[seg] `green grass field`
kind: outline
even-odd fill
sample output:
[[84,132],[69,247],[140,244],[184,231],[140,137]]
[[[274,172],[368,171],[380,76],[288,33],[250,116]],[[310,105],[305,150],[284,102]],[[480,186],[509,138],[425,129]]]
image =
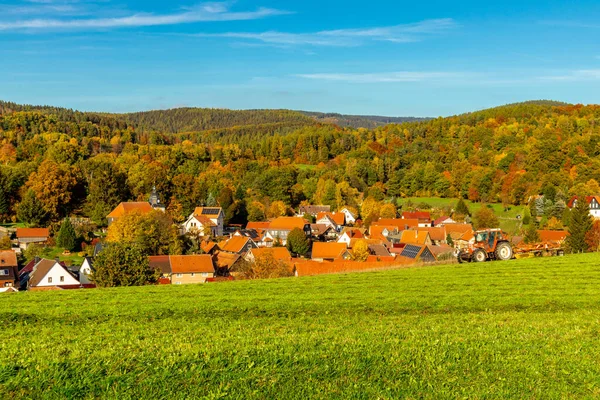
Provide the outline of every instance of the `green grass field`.
[[411,398],[600,398],[600,254],[490,263],[433,266],[383,272],[188,286],[170,286],[0,295],[2,337],[0,367],[0,398],[98,398],[125,399],[153,398],[176,399],[200,398],[281,399],[331,398],[382,399]]

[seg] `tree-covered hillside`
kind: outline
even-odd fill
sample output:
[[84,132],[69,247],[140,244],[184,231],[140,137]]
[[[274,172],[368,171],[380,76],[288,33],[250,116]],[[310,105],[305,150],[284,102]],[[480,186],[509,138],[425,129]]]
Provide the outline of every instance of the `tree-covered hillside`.
[[[303,201],[330,205],[335,209],[345,206],[362,207],[364,199],[370,197],[369,205],[393,197],[414,196],[463,197],[473,201],[526,204],[533,195],[546,194],[545,201],[564,207],[565,198],[574,193],[600,194],[600,107],[536,102],[515,104],[447,118],[382,126],[374,129],[357,129],[317,123],[294,112],[284,111],[193,111],[199,121],[185,117],[174,127],[156,130],[158,124],[177,120],[178,110],[152,113],[138,119],[125,115],[82,113],[63,109],[22,107],[3,103],[0,119],[0,182],[4,219],[19,219],[18,209],[31,206],[32,196],[44,207],[47,221],[57,221],[66,215],[88,215],[99,222],[121,200],[146,199],[154,184],[175,214],[186,215],[193,207],[213,199],[226,208],[228,221],[243,223],[248,219],[263,218],[271,204],[277,200],[295,208]],[[193,125],[210,129],[188,131]]]
[[332,123],[343,127],[362,128],[374,128],[394,123],[412,122],[425,121],[432,118],[402,117],[370,116],[360,115],[347,115],[335,113],[307,112],[305,111],[300,111],[301,113],[310,117],[319,122],[328,123]]

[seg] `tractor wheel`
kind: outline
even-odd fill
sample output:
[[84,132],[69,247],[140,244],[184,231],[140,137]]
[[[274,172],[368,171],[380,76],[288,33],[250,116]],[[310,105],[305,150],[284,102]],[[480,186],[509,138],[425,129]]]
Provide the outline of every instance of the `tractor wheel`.
[[482,249],[478,249],[474,251],[472,255],[472,260],[475,262],[485,262],[487,259],[487,253]]
[[495,254],[497,259],[502,261],[509,260],[513,258],[513,250],[509,243],[505,242],[498,244],[496,250]]

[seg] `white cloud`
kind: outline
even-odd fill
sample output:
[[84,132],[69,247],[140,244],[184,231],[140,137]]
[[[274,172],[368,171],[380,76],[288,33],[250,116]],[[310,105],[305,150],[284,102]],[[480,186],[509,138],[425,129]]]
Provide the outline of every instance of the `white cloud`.
[[377,73],[331,73],[299,74],[294,76],[306,79],[331,81],[351,83],[382,83],[405,82],[440,81],[444,81],[450,79],[457,79],[466,78],[467,74],[448,72],[429,72],[407,71],[401,71],[397,72]]
[[204,37],[216,37],[242,39],[261,42],[274,45],[287,45],[333,46],[344,47],[358,46],[370,41],[384,41],[398,43],[421,41],[424,36],[442,33],[459,26],[454,20],[448,18],[421,21],[416,23],[392,26],[361,29],[349,29],[329,30],[310,33],[295,33],[271,31],[257,33],[241,32],[231,32],[212,34],[199,33],[193,36]]
[[181,12],[177,13],[159,15],[159,14],[140,13],[128,16],[107,18],[49,19],[29,19],[13,21],[0,21],[0,31],[29,30],[68,29],[92,29],[170,25],[198,22],[213,21],[251,20],[289,13],[285,11],[262,7],[252,11],[231,11],[228,3],[218,3],[214,2],[201,4],[195,7],[186,9]]
[[582,69],[578,70],[568,71],[564,73],[556,75],[552,75],[542,76],[538,79],[548,81],[583,81],[600,80],[600,69]]

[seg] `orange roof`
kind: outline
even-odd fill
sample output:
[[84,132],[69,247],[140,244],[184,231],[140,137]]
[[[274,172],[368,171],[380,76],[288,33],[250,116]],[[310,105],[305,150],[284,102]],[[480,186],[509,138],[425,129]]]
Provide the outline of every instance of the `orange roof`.
[[215,226],[217,225],[215,223],[211,221],[211,219],[204,215],[195,215],[196,220],[201,223],[204,227],[208,227]]
[[242,257],[238,254],[234,254],[222,252],[218,252],[213,258],[215,265],[219,268],[225,268],[229,269]]
[[208,241],[210,242],[202,242],[200,247],[205,253],[209,253],[212,250],[218,245],[214,242]]
[[396,255],[386,256],[368,255],[366,262],[368,263],[371,262],[380,262],[393,263],[396,259]]
[[382,240],[387,241],[387,237],[383,235],[383,231],[386,229],[391,233],[397,230],[396,226],[374,225],[373,224],[370,228],[370,239]]
[[453,224],[447,224],[444,226],[446,230],[447,233],[456,232],[464,233],[467,232],[473,231],[473,228],[471,224],[470,224],[451,223]]
[[370,239],[358,238],[354,238],[352,239],[351,239],[349,244],[349,248],[354,248],[354,246],[358,241],[362,241],[370,245],[373,244],[383,244],[384,240],[378,239]]
[[278,247],[274,248],[256,248],[251,250],[252,255],[256,258],[256,257],[260,257],[269,254],[271,254],[275,260],[289,262],[292,258],[287,248],[283,247]]
[[326,274],[344,273],[397,268],[418,263],[413,259],[399,256],[389,261],[362,262],[342,260],[338,260],[324,263],[314,261],[302,262],[298,262],[294,264],[298,276],[306,276]]
[[170,256],[171,267],[172,273],[214,273],[214,268],[212,258],[210,255],[188,255],[184,256]]
[[317,221],[327,216],[329,216],[333,222],[334,221],[337,225],[344,225],[345,223],[345,214],[341,213],[321,212],[320,211],[317,215],[316,219]]
[[407,219],[390,218],[386,219],[380,219],[372,224],[376,226],[392,226],[396,227],[400,230],[403,230],[418,227],[419,223],[419,219]]
[[206,216],[210,218],[217,218],[222,212],[222,208],[220,207],[196,207],[193,214],[195,216],[202,216],[202,215]]
[[270,222],[266,221],[268,222],[248,222],[246,229],[264,230],[269,228],[270,224]]
[[49,235],[49,229],[47,228],[17,228],[16,231],[17,238],[21,239],[22,238],[39,238],[48,237]]
[[406,230],[402,232],[400,240],[401,243],[414,244],[426,244],[428,239],[430,239],[428,231]]
[[363,238],[365,237],[364,233],[361,229],[355,228],[347,228],[343,230],[340,236],[344,234],[347,234],[349,238]]
[[421,231],[425,231],[429,233],[431,240],[438,241],[442,241],[446,240],[446,230],[442,227],[418,227],[420,228],[414,230],[421,232]]
[[9,251],[0,251],[0,267],[5,266],[11,266],[16,267],[18,266],[17,257],[15,252],[11,250],[7,250]]
[[292,230],[296,228],[303,230],[305,225],[309,223],[308,221],[303,218],[299,217],[279,217],[270,222],[269,230]]
[[340,257],[347,250],[346,243],[324,242],[314,242],[312,249],[312,258],[325,259],[336,259]]
[[569,234],[567,231],[561,230],[538,230],[538,233],[542,242],[560,242],[564,241]]
[[471,241],[475,236],[473,231],[468,231],[463,234],[462,235],[459,239],[459,240],[466,241]]
[[250,238],[242,236],[233,236],[222,245],[220,243],[219,247],[225,252],[238,253],[246,246]]
[[430,220],[432,215],[428,212],[423,212],[417,211],[415,212],[403,212],[402,215],[403,219],[411,219],[426,220]]
[[106,218],[118,218],[135,211],[139,212],[141,214],[145,214],[151,212],[153,209],[151,205],[147,202],[121,202]]

